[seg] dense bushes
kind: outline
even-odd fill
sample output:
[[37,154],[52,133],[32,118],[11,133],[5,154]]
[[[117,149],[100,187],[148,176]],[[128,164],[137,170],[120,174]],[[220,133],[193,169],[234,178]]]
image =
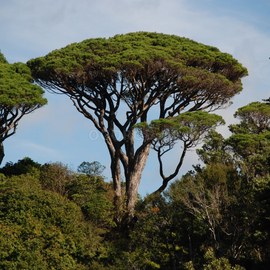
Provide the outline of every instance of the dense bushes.
[[270,182],[269,177],[257,178],[250,182],[226,160],[226,164],[214,162],[204,167],[197,166],[179,181],[175,181],[163,195],[151,196],[138,200],[136,211],[137,222],[128,227],[116,227],[114,220],[114,210],[112,206],[110,184],[104,182],[102,176],[79,174],[71,171],[61,163],[40,165],[27,158],[13,164],[9,163],[0,170],[0,269],[145,269],[177,269],[182,270],[206,269],[266,269],[269,262],[270,243],[269,238],[269,192]]
[[[33,168],[28,168],[29,161],[23,171],[28,173],[19,175],[7,176],[1,175],[0,192],[0,269],[89,269],[96,259],[103,252],[100,244],[101,238],[98,234],[99,230],[95,227],[91,221],[86,222],[84,215],[80,206],[57,192],[42,188],[42,182],[37,176],[42,174],[42,170],[31,175]],[[17,173],[18,165],[24,164],[27,159],[19,162],[13,168]],[[7,164],[11,170],[11,164]]]

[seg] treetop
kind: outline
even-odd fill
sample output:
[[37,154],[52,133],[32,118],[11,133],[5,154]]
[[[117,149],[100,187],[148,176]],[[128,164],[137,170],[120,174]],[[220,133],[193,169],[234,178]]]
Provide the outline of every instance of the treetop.
[[[1,62],[0,58],[0,100],[1,108],[12,107],[17,105],[26,106],[45,105],[48,101],[42,97],[44,92],[41,87],[36,85],[32,84],[33,81],[30,70],[26,64],[20,63],[10,64]],[[1,53],[0,56],[1,59]]]
[[259,101],[255,102],[252,102],[249,104],[240,108],[235,112],[234,117],[239,119],[242,121],[238,124],[230,125],[229,128],[231,132],[236,133],[247,133],[247,134],[251,133],[258,134],[267,130],[269,131],[270,127],[270,107],[268,103],[258,102]]
[[170,35],[147,32],[137,32],[119,35],[107,39],[103,38],[88,39],[78,43],[73,43],[59,50],[55,50],[43,57],[30,60],[28,64],[32,70],[34,75],[44,79],[48,77],[48,72],[60,71],[69,75],[75,72],[84,72],[91,67],[97,69],[117,72],[119,70],[123,70],[123,67],[128,68],[137,69],[146,68],[145,63],[151,64],[166,63],[166,65],[179,69],[186,67],[194,68],[199,66],[207,71],[220,74],[232,81],[241,77],[247,75],[247,70],[235,59],[229,54],[220,52],[217,48],[199,43],[192,40],[174,35]]
[[266,118],[267,117],[270,118],[270,108],[269,104],[261,102],[255,101],[257,102],[252,102],[240,108],[235,112],[234,117],[237,117],[243,120],[246,116],[251,116],[256,113],[257,114],[264,114]]
[[6,59],[2,53],[1,54],[1,49],[0,52],[0,63],[8,63]]
[[185,112],[175,117],[163,118],[155,120],[152,120],[150,124],[145,123],[147,122],[142,122],[135,125],[139,132],[143,133],[144,135],[148,134],[148,137],[157,139],[162,140],[166,137],[170,137],[170,140],[182,139],[180,140],[184,141],[189,141],[196,144],[202,140],[203,134],[219,125],[224,125],[225,123],[224,119],[221,116],[203,111],[197,111],[193,112]]

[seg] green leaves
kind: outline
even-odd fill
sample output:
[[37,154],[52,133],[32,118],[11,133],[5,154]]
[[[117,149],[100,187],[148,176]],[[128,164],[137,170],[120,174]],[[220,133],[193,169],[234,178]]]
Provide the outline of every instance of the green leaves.
[[[232,81],[240,75],[241,77],[247,75],[247,71],[234,59],[228,54],[221,53],[218,49],[195,42],[186,38],[182,38],[177,36],[145,32],[138,32],[124,35],[117,35],[108,39],[100,38],[86,40],[80,43],[74,43],[63,48],[52,52],[46,56],[28,61],[28,65],[32,70],[34,77],[44,80],[49,80],[49,74],[63,72],[68,76],[78,71],[83,72],[87,70],[91,66],[95,69],[120,71],[128,67],[144,69],[146,64],[151,65],[160,60],[165,60],[165,64],[166,68],[173,66],[178,69],[184,66],[196,67],[201,66],[205,71],[210,72],[218,73]],[[230,65],[230,71],[227,70]]]
[[0,63],[8,63],[4,56],[1,52],[1,49],[0,51]]
[[47,100],[43,96],[44,92],[41,87],[36,85],[32,84],[33,80],[30,69],[28,68],[26,64],[20,63],[10,64],[6,61],[0,52],[0,142],[1,146],[0,155],[0,164],[4,156],[4,152],[2,142],[7,138],[15,133],[19,120],[26,114],[30,113],[36,109],[46,104]]
[[97,161],[93,161],[95,162],[83,162],[79,165],[78,169],[77,169],[79,173],[83,173],[91,177],[95,177],[102,176],[102,172],[104,171],[106,167],[102,165]]
[[234,115],[234,117],[240,119],[242,123],[234,125],[230,125],[230,131],[236,134],[241,133],[250,133],[257,134],[262,133],[270,129],[270,108],[269,104],[260,102],[253,102],[251,103],[238,109]]
[[97,226],[104,227],[108,226],[113,225],[113,206],[111,202],[106,198],[106,193],[105,184],[101,176],[89,175],[80,174],[73,178],[74,179],[67,184],[68,197],[78,205],[81,207],[85,219],[90,221]]
[[2,181],[0,185],[0,267],[4,269],[84,269],[84,267],[77,262],[77,258],[81,251],[81,247],[83,246],[82,239],[87,243],[84,225],[82,221],[82,214],[79,207],[65,198],[55,193],[47,192],[42,190],[38,180],[34,177],[29,175],[13,176],[6,181]]
[[270,107],[268,103],[254,102],[238,109],[234,115],[237,118],[241,120],[239,124],[230,125],[229,128],[232,134],[225,142],[234,152],[242,163],[241,167],[244,175],[249,178],[260,177],[266,177],[269,173],[270,142]]
[[232,266],[228,259],[226,258],[216,258],[212,249],[210,249],[206,252],[205,257],[206,261],[207,259],[207,263],[203,266],[203,270],[214,270],[212,269],[219,270],[245,270],[245,268],[238,265]]
[[175,117],[171,117],[164,119],[153,120],[149,125],[145,122],[137,124],[135,127],[139,130],[142,136],[146,139],[150,138],[159,143],[165,145],[169,144],[174,143],[178,140],[182,141],[189,145],[189,147],[196,146],[203,138],[204,134],[217,126],[225,123],[221,116],[220,116],[202,111],[196,112],[186,112],[179,115]]
[[17,105],[22,106],[37,106],[37,105],[41,106],[47,103],[46,99],[41,96],[45,92],[41,88],[36,85],[34,85],[30,82],[32,79],[30,71],[28,67],[24,64],[20,63],[14,64],[0,64],[0,107],[2,108],[9,107],[7,108],[13,107]]

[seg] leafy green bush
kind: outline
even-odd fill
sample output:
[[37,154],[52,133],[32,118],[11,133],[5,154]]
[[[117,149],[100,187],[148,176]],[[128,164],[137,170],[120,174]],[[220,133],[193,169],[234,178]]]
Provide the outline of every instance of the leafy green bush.
[[106,227],[109,225],[113,225],[113,203],[106,198],[106,190],[104,187],[104,182],[102,176],[90,176],[82,174],[73,178],[66,187],[68,193],[68,197],[73,201],[80,206],[84,214],[85,218],[100,227]]
[[0,185],[0,269],[87,269],[96,258],[100,243],[100,239],[96,234],[91,224],[83,221],[83,215],[79,206],[56,193],[42,190],[42,187],[38,179],[28,174],[25,175],[15,176],[1,180]]

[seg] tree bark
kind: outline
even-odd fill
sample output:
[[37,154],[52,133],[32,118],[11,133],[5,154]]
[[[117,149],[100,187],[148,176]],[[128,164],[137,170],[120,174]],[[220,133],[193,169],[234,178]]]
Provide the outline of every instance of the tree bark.
[[4,158],[5,154],[3,142],[1,142],[0,145],[0,166]]
[[114,204],[116,212],[116,218],[115,216],[116,221],[118,224],[120,223],[122,218],[121,214],[122,196],[121,179],[121,175],[120,162],[119,158],[116,157],[111,159],[111,170],[113,181],[114,193],[115,191],[114,198]]
[[0,145],[0,166],[2,162],[5,155],[4,153],[4,149],[3,142],[1,142]]
[[135,204],[137,200],[138,190],[143,170],[146,164],[147,159],[150,151],[150,144],[149,144],[141,150],[140,151],[136,156],[132,164],[129,168],[130,170],[128,175],[128,179],[126,179],[127,183],[126,182],[127,188],[127,204],[128,220],[131,221],[134,216]]

